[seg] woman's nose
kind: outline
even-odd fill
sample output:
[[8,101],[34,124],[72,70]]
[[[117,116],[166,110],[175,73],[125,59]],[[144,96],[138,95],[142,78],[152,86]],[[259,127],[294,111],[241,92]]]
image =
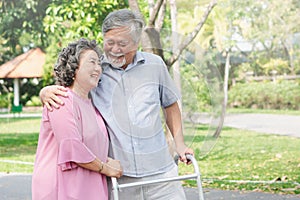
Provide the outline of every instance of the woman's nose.
[[96,65],[95,70],[101,74],[102,72],[102,68],[101,64],[97,64],[99,65]]

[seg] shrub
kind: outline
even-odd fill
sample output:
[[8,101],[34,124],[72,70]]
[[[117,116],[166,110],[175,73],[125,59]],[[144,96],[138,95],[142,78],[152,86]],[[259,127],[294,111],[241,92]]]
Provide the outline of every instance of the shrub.
[[259,82],[239,83],[235,85],[229,90],[228,95],[228,107],[247,108],[272,109],[291,109],[296,110],[300,109],[299,101],[300,99],[300,86],[298,81],[280,81],[275,83],[273,82]]
[[30,100],[26,102],[26,106],[41,106],[42,105],[41,102],[40,98],[36,96],[32,96]]
[[0,108],[8,108],[10,105],[11,100],[12,102],[12,95],[11,93],[7,93],[5,94],[1,94],[0,97]]

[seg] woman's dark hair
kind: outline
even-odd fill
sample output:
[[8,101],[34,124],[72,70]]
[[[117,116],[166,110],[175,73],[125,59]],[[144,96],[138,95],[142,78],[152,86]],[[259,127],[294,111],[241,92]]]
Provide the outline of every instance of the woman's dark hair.
[[90,41],[84,38],[82,38],[77,41],[68,44],[68,46],[62,49],[62,50],[59,54],[57,61],[54,67],[55,77],[56,80],[56,84],[59,85],[67,87],[72,85],[74,81],[76,69],[78,69],[78,68],[80,61],[80,56],[84,51],[89,50],[94,50],[100,58],[102,54],[95,40]]

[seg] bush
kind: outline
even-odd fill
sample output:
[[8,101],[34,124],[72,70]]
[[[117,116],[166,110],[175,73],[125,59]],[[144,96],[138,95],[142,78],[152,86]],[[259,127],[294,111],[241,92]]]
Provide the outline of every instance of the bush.
[[26,102],[26,106],[41,106],[42,105],[41,102],[40,98],[36,96],[32,96],[30,100]]
[[8,108],[10,105],[10,103],[12,99],[12,95],[11,93],[7,93],[5,94],[1,94],[0,97],[0,108]]
[[283,109],[300,110],[299,100],[300,102],[300,87],[299,82],[295,81],[280,81],[276,83],[272,82],[257,82],[243,83],[239,83],[235,85],[229,90],[228,95],[228,107],[245,108],[271,109]]

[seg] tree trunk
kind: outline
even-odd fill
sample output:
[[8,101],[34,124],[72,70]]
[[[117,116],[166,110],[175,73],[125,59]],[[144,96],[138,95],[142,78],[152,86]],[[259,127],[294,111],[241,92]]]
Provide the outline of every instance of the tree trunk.
[[226,53],[226,62],[225,66],[224,81],[223,89],[224,93],[224,97],[222,105],[222,109],[219,123],[217,128],[213,136],[214,137],[216,138],[219,137],[223,126],[224,120],[226,113],[226,109],[228,97],[228,83],[230,67],[230,53],[228,50]]

